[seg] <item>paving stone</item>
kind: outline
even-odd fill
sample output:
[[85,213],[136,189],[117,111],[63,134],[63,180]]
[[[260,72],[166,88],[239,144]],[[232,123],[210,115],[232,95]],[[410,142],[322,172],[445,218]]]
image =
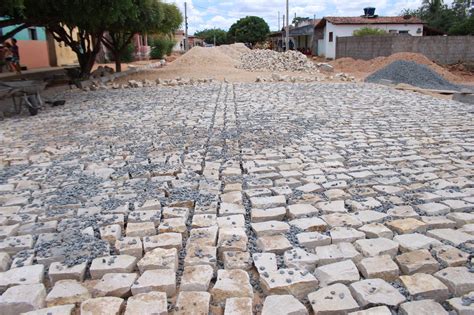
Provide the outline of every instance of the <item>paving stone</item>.
[[284,261],[287,268],[293,268],[297,269],[306,270],[310,272],[314,272],[318,258],[315,254],[310,253],[300,248],[293,248],[293,249],[286,251],[283,256]]
[[392,221],[386,223],[386,226],[393,230],[394,231],[399,234],[404,234],[415,233],[417,232],[422,233],[426,232],[427,226],[428,225],[419,220],[412,218],[406,218],[404,219],[400,219]]
[[349,313],[348,315],[392,315],[392,313],[388,307],[384,306],[376,306],[378,307],[367,308],[369,309],[357,311]]
[[44,308],[33,311],[22,313],[22,315],[72,315],[75,308],[75,304],[69,304],[65,305],[55,306],[52,307]]
[[48,273],[51,284],[54,284],[56,281],[61,280],[69,279],[76,280],[80,282],[84,281],[86,269],[87,269],[87,263],[83,263],[73,266],[69,267],[59,262],[55,262],[50,265]]
[[319,210],[320,209],[323,214],[335,213],[343,213],[347,212],[347,209],[345,208],[345,204],[343,200],[334,200],[336,201],[321,202],[317,203],[316,206]]
[[405,301],[406,300],[404,296],[400,294],[398,290],[397,290],[384,280],[380,279],[366,279],[358,282],[352,283],[349,288],[352,294],[362,308],[363,307],[375,304],[382,304],[390,306],[396,306]]
[[[271,295],[266,297],[263,306],[261,315],[283,315],[287,314],[298,315],[308,315],[308,311],[303,304],[291,295]],[[226,306],[226,312],[227,310],[227,304]]]
[[133,315],[137,314],[150,315],[154,314],[163,315],[168,315],[167,300],[167,296],[165,292],[152,291],[152,292],[138,294],[131,297],[127,300],[127,307],[126,305],[125,315]]
[[[175,248],[178,250],[182,248],[182,233],[161,233],[161,234],[153,236],[143,238],[143,246],[146,253],[156,248],[164,248],[166,249]],[[197,231],[197,229],[192,231]]]
[[142,275],[146,270],[163,269],[170,269],[176,272],[178,268],[178,252],[176,248],[166,249],[160,248],[156,248],[146,253],[142,259],[138,261],[137,265],[139,270]]
[[362,226],[357,230],[364,232],[366,236],[366,238],[372,239],[373,238],[382,238],[393,239],[393,232],[384,225],[379,223],[371,223]]
[[186,220],[189,216],[189,208],[187,207],[181,207],[175,206],[173,207],[164,207],[162,211],[162,216],[164,219],[181,218]]
[[218,216],[217,221],[219,228],[244,228],[245,226],[245,219],[243,215],[228,215],[230,216],[219,217]]
[[308,249],[313,249],[319,246],[331,245],[331,237],[328,236],[317,232],[303,232],[298,234],[297,235],[298,243],[302,246]]
[[418,233],[414,233],[412,234],[408,234],[398,235],[393,238],[395,242],[399,243],[401,252],[405,252],[417,250],[422,249],[428,249],[432,247],[442,246],[442,243],[435,239]]
[[134,273],[113,273],[109,274],[105,274],[99,282],[93,288],[92,292],[95,297],[102,297],[107,296],[120,297],[124,298],[131,295],[131,287],[135,281],[138,277],[138,275]]
[[336,283],[349,284],[353,282],[358,281],[360,278],[359,272],[355,264],[350,260],[343,261],[325,265],[317,268],[314,272],[314,276],[318,279],[320,286],[323,287]]
[[389,255],[382,255],[380,256],[370,257],[362,259],[357,265],[362,275],[366,278],[379,278],[389,282],[397,279],[399,275],[399,269],[396,263],[392,259]]
[[0,252],[0,272],[2,272],[7,271],[10,267],[12,261],[9,254],[5,252]]
[[359,309],[359,306],[355,299],[352,296],[350,290],[344,285],[339,283],[326,287],[322,288],[316,291],[309,294],[308,299],[310,302],[313,311],[315,315],[326,314],[345,314]]
[[280,269],[277,271],[269,272],[269,277],[260,277],[260,281],[263,291],[268,295],[273,295],[271,294],[280,295],[291,294],[300,300],[304,299],[308,294],[318,287],[318,281],[312,274],[307,271],[296,270],[292,268]]
[[468,259],[469,255],[466,253],[454,247],[449,245],[441,246],[433,249],[433,252],[436,258],[443,264],[448,267],[456,267],[465,265]]
[[181,218],[173,218],[163,219],[161,223],[158,228],[158,232],[159,234],[164,233],[179,233],[183,234],[187,233],[186,220],[186,218],[185,218],[179,217]]
[[287,214],[290,219],[300,218],[304,217],[308,217],[316,215],[319,213],[319,210],[310,204],[293,204],[288,206],[288,209]]
[[44,266],[39,264],[40,265],[35,265],[22,267],[11,269],[5,272],[0,273],[0,291],[2,292],[11,287],[17,285],[37,284],[43,282],[44,272]]
[[5,252],[11,255],[15,254],[21,251],[26,250],[33,248],[34,241],[32,235],[19,235],[21,236],[16,236],[8,237],[0,241],[0,251]]
[[365,233],[358,231],[355,229],[347,227],[334,227],[336,228],[332,228],[329,232],[333,244],[344,242],[352,243],[360,239],[365,239]]
[[219,212],[219,216],[232,215],[241,214],[245,215],[246,211],[244,206],[240,204],[228,203],[223,203],[220,205]]
[[451,243],[456,246],[458,246],[466,242],[474,240],[474,236],[457,230],[449,229],[434,229],[436,230],[431,230],[427,232],[427,236],[428,236],[432,237],[441,241],[446,241]]
[[468,315],[473,314],[474,310],[474,291],[471,292],[460,297],[457,297],[447,300],[447,303],[460,315]]
[[12,287],[8,289],[4,292],[0,298],[0,314],[5,315],[14,315],[40,309],[45,306],[46,290],[43,284],[26,284]]
[[226,301],[224,315],[249,315],[253,314],[252,305],[252,300],[253,299],[244,297],[242,298],[228,298]]
[[422,250],[417,250],[409,252],[404,253],[394,258],[399,266],[403,274],[427,273],[430,274],[437,272],[439,269],[439,264],[437,260],[433,258],[429,251],[425,249]]
[[187,266],[203,265],[205,264],[209,265],[214,268],[217,264],[217,248],[213,246],[188,246],[186,256],[184,260],[184,265]]
[[260,274],[267,272],[267,273],[277,271],[277,258],[275,254],[273,253],[254,253],[252,257],[253,259],[254,264],[257,270]]
[[279,196],[263,197],[255,197],[250,199],[251,204],[253,208],[266,209],[279,207],[284,206],[282,207],[286,206],[286,198],[281,195],[277,195]]
[[470,272],[466,267],[448,267],[437,272],[433,275],[437,278],[442,282],[448,287],[450,292],[456,296],[460,296],[469,292],[474,291],[474,274]]
[[414,219],[420,218],[420,215],[410,206],[395,206],[387,211],[387,215],[391,216],[396,219],[405,218],[416,218]]
[[255,223],[267,221],[271,221],[273,220],[280,221],[285,217],[286,213],[286,209],[283,207],[276,207],[278,208],[260,209],[252,209],[251,212],[251,221]]
[[115,256],[109,256],[97,258],[93,260],[90,269],[91,279],[100,279],[104,275],[108,273],[130,273],[135,269],[137,261],[136,257],[127,255],[119,255]]
[[345,260],[350,259],[355,262],[361,261],[362,256],[351,243],[339,243],[335,244],[326,246],[321,246],[316,248],[316,254],[318,258],[318,265],[320,266]]
[[115,297],[99,297],[101,298],[96,298],[85,300],[87,301],[82,302],[80,310],[81,314],[88,315],[106,315],[110,314],[117,315],[121,314],[125,304],[123,299]]
[[436,203],[432,202],[433,203],[428,203],[419,205],[417,206],[418,210],[424,214],[424,215],[431,216],[445,215],[449,213],[451,209],[447,206],[440,203]]
[[116,241],[115,243],[115,247],[119,253],[120,254],[124,255],[128,255],[136,257],[137,259],[141,259],[143,255],[143,245],[141,240],[140,237],[124,237],[126,238],[121,238]]
[[422,216],[420,220],[427,224],[427,229],[429,230],[434,229],[451,228],[455,228],[456,224],[456,222],[448,219],[444,216]]
[[158,291],[165,292],[168,297],[173,297],[176,293],[176,275],[172,270],[168,269],[159,269],[155,270],[148,270],[143,273],[134,283],[131,288],[132,295],[137,295],[143,293],[147,293],[153,291]]
[[355,245],[356,249],[362,253],[366,257],[371,257],[381,255],[390,255],[393,259],[398,252],[399,244],[396,242],[388,239],[382,238],[375,239],[366,239],[356,240]]
[[351,214],[339,213],[334,213],[330,214],[322,215],[321,218],[323,220],[332,228],[337,227],[350,227],[357,228],[363,225],[361,221],[357,219],[357,217]]
[[194,315],[203,314],[209,314],[209,307],[211,296],[208,292],[202,292],[184,291],[179,293],[176,304],[174,314],[196,314]]
[[364,224],[377,223],[382,223],[388,216],[389,215],[376,211],[370,210],[367,210],[363,211],[359,211],[355,213],[354,214],[356,218]]
[[227,298],[238,297],[246,297],[253,298],[253,290],[250,284],[249,276],[246,271],[237,269],[231,270],[224,270],[220,269],[222,270],[218,270],[217,276],[217,280],[213,288],[211,289],[212,299],[215,303],[224,302]]
[[225,269],[237,269],[248,270],[252,268],[252,264],[250,260],[250,254],[246,251],[225,251],[222,255],[222,260]]
[[443,308],[441,304],[438,303],[431,300],[421,300],[417,301],[407,302],[400,305],[400,314],[405,315],[448,315],[449,313]]
[[417,273],[409,276],[400,276],[400,280],[404,286],[412,296],[416,299],[432,299],[441,302],[445,301],[449,296],[449,292],[448,288],[440,281],[436,278],[429,274]]
[[274,235],[285,234],[289,231],[290,227],[287,223],[278,221],[264,221],[266,222],[256,223],[252,223],[251,225],[253,230],[257,236],[257,237],[266,236],[270,236]]
[[211,280],[213,277],[214,272],[212,267],[208,265],[198,265],[194,266],[190,266],[184,267],[184,271],[181,279],[180,290],[183,291],[207,291],[209,287]]
[[299,229],[304,230],[308,232],[323,232],[328,228],[328,224],[324,221],[321,219],[317,217],[312,217],[310,218],[301,218],[292,220],[288,222],[291,226],[295,226]]
[[270,236],[263,236],[258,238],[257,241],[257,247],[263,251],[264,252],[268,252],[272,253],[281,254],[287,250],[292,248],[292,245],[284,235],[274,235]]
[[86,287],[85,287],[80,283],[75,280],[58,280],[54,285],[52,289],[46,297],[46,303],[48,307],[67,304],[73,304],[80,305],[84,301],[92,297],[91,295]]

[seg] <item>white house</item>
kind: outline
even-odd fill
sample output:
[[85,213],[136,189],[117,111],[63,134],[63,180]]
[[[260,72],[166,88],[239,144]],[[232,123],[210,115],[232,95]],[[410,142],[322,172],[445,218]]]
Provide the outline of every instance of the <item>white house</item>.
[[384,30],[388,33],[397,34],[405,34],[413,36],[423,36],[423,23],[419,18],[410,16],[379,17],[377,15],[366,15],[356,17],[323,17],[315,27],[315,38],[317,41],[317,56],[324,56],[329,59],[336,59],[336,43],[338,37],[342,37],[353,36],[354,31],[364,27],[376,28]]

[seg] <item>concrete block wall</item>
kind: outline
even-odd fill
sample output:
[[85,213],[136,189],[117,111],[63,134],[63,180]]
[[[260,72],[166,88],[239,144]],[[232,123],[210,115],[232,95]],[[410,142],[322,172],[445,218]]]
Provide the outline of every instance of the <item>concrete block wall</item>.
[[338,37],[336,41],[336,58],[349,57],[366,60],[375,58],[381,56],[388,56],[395,53],[402,52],[411,52],[424,54],[430,59],[441,64],[452,64],[460,61],[467,62],[474,62],[474,36],[428,36],[424,37],[406,36],[367,36],[365,37]]

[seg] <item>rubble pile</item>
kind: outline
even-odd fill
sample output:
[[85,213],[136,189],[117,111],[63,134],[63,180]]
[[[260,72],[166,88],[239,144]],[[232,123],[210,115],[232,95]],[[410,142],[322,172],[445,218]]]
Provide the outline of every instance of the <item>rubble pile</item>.
[[297,51],[289,51],[282,53],[270,50],[258,50],[251,50],[241,55],[241,63],[237,67],[241,69],[252,71],[264,70],[275,71],[290,71],[313,72],[318,72],[318,67],[303,54]]

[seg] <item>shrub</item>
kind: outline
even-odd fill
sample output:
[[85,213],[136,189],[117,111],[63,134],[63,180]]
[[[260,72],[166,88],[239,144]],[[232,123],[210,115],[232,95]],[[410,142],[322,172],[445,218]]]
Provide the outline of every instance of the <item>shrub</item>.
[[[126,63],[127,63],[131,62],[135,60],[134,53],[135,51],[134,46],[133,44],[129,44],[124,51],[121,56],[120,61]],[[110,61],[115,62],[115,58],[113,54],[109,51],[108,51],[107,55],[107,59]]]
[[163,38],[155,38],[151,43],[151,50],[150,55],[152,59],[161,59],[166,55],[170,55],[172,52],[173,48],[175,44],[175,41],[169,39]]
[[364,27],[363,28],[356,30],[353,32],[353,36],[374,36],[387,35],[387,32],[381,29],[376,28]]

